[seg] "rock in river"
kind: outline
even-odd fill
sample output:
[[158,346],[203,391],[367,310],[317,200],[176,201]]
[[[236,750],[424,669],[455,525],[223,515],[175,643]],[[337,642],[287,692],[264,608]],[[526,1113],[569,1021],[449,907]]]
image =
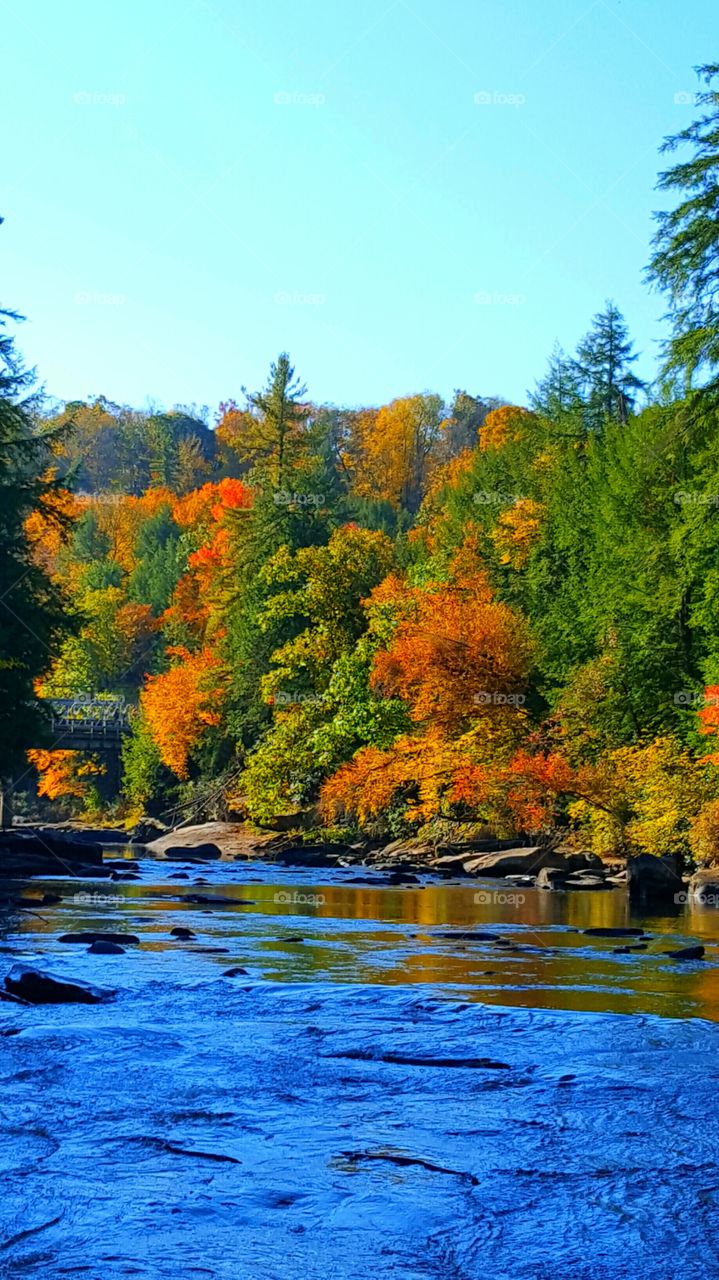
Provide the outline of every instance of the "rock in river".
[[207,842],[193,846],[170,846],[164,850],[164,857],[168,860],[187,862],[197,859],[204,861],[220,859],[223,853],[215,843]]
[[546,890],[559,890],[564,889],[566,881],[569,877],[569,871],[567,868],[547,867],[543,867],[540,871],[536,881],[536,888]]
[[676,899],[676,895],[684,892],[684,885],[676,869],[674,859],[670,857],[663,858],[643,853],[628,859],[627,865],[629,894],[631,899],[638,901]]
[[586,936],[607,937],[639,937],[643,936],[644,932],[643,928],[627,927],[591,927],[583,930],[583,932]]
[[109,955],[126,954],[125,948],[116,943],[99,940],[92,943],[88,949],[88,954],[103,955]]
[[58,938],[58,942],[78,944],[82,943],[91,944],[98,942],[105,942],[119,944],[139,944],[139,939],[136,935],[106,932],[95,932],[88,931],[64,934]]
[[75,980],[70,981],[58,978],[50,974],[21,965],[15,965],[5,977],[4,984],[6,991],[32,1004],[63,1004],[68,1003],[99,1004],[111,999],[115,995],[115,991],[100,988]]
[[669,957],[676,960],[687,961],[702,960],[705,955],[705,949],[703,945],[695,945],[679,949],[668,951],[664,953]]

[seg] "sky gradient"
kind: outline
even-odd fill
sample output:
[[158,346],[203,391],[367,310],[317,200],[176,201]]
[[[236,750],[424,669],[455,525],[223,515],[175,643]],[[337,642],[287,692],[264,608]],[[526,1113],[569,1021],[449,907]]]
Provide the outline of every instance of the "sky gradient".
[[706,0],[376,0],[74,0],[66,7],[49,0],[0,5],[4,166],[0,203],[0,303],[26,315],[18,343],[52,395],[68,399],[98,394],[133,405],[216,404],[264,383],[271,358],[287,348],[313,400],[347,404],[380,403],[410,392],[464,390],[523,402],[556,340],[571,350],[609,296],[623,309],[642,357],[636,372],[654,375],[663,306],[641,280],[649,251],[661,139],[689,123],[697,80],[692,67],[719,57],[719,16]]

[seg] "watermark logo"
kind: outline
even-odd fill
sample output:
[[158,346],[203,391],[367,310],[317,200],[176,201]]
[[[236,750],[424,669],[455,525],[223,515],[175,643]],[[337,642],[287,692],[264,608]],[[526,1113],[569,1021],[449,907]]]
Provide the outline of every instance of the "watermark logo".
[[514,694],[508,694],[501,692],[483,691],[474,694],[473,701],[474,705],[479,706],[485,706],[492,705],[521,706],[526,703],[526,696],[520,693]]
[[698,692],[690,690],[681,690],[674,694],[673,699],[675,705],[681,707],[698,707],[719,706],[719,695],[713,694],[706,695],[702,692]]
[[320,493],[297,493],[281,490],[274,492],[273,499],[276,506],[288,506],[292,505],[303,506],[320,506],[324,504],[325,500],[325,495]]
[[507,905],[518,906],[523,904],[526,900],[526,895],[515,892],[499,890],[480,890],[475,893],[473,897],[474,903],[478,905]]
[[476,305],[491,306],[516,306],[526,304],[526,295],[520,293],[516,293],[496,291],[476,291],[473,296],[473,300]]
[[327,694],[311,693],[296,693],[287,691],[279,690],[269,697],[268,702],[272,705],[280,707],[315,706],[323,705],[327,699]]
[[72,901],[76,904],[80,905],[103,906],[111,906],[120,904],[124,901],[121,895],[113,894],[109,894],[78,892],[73,897]]
[[674,503],[681,506],[689,505],[719,506],[719,494],[696,491],[680,491],[673,495]]
[[474,104],[478,106],[508,106],[516,108],[523,107],[526,103],[526,97],[524,94],[510,93],[498,90],[482,90],[476,92],[473,96]]
[[473,502],[477,505],[499,505],[504,506],[513,505],[523,500],[522,495],[507,493],[499,491],[478,491],[473,496]]
[[275,904],[282,905],[317,906],[323,906],[326,900],[323,894],[306,893],[299,891],[279,891],[274,895],[273,900]]
[[75,92],[72,96],[73,103],[78,106],[95,106],[117,108],[124,107],[127,101],[126,96],[121,93],[83,90]]
[[273,96],[273,104],[279,106],[295,106],[316,108],[323,107],[326,103],[326,98],[324,93],[314,92],[311,93],[285,90],[286,91],[277,91]]
[[674,895],[674,902],[678,905],[687,905],[693,902],[700,905],[715,906],[719,906],[719,893],[715,892],[711,890],[705,891],[698,889],[696,893],[692,895],[685,891],[680,892]]

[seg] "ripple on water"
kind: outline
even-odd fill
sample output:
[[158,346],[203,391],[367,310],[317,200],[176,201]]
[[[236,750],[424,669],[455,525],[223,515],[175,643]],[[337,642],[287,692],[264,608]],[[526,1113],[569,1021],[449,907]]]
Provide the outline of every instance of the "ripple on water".
[[[472,886],[428,885],[423,889],[348,885],[332,875],[302,882],[260,866],[203,866],[209,896],[229,896],[234,904],[187,902],[188,887],[162,878],[157,864],[142,862],[140,882],[58,885],[64,901],[37,914],[0,915],[3,944],[55,972],[118,987],[120,995],[110,1005],[22,1008],[0,1002],[0,1082],[0,1269],[34,1278],[207,1275],[356,1280],[371,1268],[394,1278],[513,1276],[513,1280],[672,1279],[696,1280],[717,1271],[713,1224],[719,1185],[714,1095],[717,1054],[716,930],[710,913],[633,918],[620,894],[541,895],[525,890],[522,903],[476,903]],[[83,930],[133,932],[141,941],[123,955],[101,956],[57,941],[61,934]],[[617,939],[580,933],[586,927],[645,927],[655,936],[645,953],[613,954]],[[707,945],[707,962],[677,966],[661,949],[692,939]],[[173,938],[172,928],[190,928],[196,939]],[[248,973],[222,977],[232,965]]]

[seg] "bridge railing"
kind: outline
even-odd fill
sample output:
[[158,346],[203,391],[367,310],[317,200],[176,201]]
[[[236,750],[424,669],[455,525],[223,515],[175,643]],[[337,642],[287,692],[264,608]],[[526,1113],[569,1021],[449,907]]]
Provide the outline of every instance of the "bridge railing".
[[65,733],[69,736],[76,734],[83,737],[93,737],[118,736],[129,727],[129,709],[126,703],[121,699],[79,698],[54,698],[48,700],[51,709],[53,730],[58,733]]

